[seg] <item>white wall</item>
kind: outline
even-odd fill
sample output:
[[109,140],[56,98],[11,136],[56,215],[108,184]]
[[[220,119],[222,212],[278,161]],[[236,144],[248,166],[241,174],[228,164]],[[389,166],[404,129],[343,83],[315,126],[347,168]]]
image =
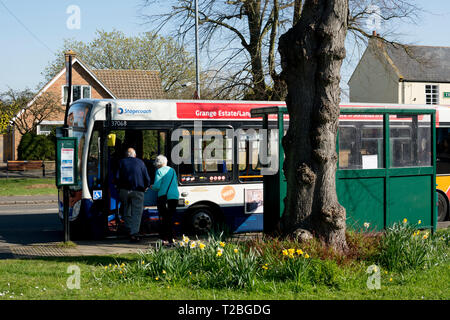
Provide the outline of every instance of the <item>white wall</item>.
[[390,65],[388,65],[382,57],[377,56],[369,46],[363,55],[349,82],[350,94],[350,102],[390,103],[399,103],[399,94],[398,77]]
[[[400,99],[399,103],[412,104],[426,104],[426,100],[425,85],[439,85],[439,97],[438,104],[450,105],[450,98],[444,98],[444,92],[450,92],[450,83],[441,83],[437,84],[435,83],[413,82],[404,82],[400,84],[399,89],[399,93]],[[404,98],[402,97],[404,93]]]

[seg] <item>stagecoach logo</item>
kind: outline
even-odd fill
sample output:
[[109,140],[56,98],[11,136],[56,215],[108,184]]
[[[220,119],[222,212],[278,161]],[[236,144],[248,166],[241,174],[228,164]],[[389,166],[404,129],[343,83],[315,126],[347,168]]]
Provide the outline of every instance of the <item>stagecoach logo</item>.
[[236,194],[236,193],[235,189],[231,186],[227,186],[222,189],[221,194],[222,198],[226,201],[232,201],[234,198]]
[[138,114],[151,114],[152,112],[152,110],[150,109],[134,109],[120,108],[119,106],[118,110],[118,114],[120,115],[125,114],[129,114],[133,115]]

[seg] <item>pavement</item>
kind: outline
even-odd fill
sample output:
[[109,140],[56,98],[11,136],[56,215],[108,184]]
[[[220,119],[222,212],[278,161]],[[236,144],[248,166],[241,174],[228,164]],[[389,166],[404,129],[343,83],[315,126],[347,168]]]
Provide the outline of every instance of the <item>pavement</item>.
[[58,196],[56,195],[49,195],[47,196],[16,196],[0,197],[0,206],[3,205],[16,205],[37,204],[49,204],[53,203],[57,204],[58,202]]

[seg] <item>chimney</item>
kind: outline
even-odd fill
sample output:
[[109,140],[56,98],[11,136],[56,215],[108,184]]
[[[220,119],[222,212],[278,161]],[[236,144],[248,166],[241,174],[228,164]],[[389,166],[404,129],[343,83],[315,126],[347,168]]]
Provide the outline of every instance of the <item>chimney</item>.
[[65,61],[67,62],[68,61],[70,56],[72,57],[72,61],[76,56],[76,53],[74,51],[70,50],[69,50],[64,53],[65,57]]
[[376,31],[377,30],[373,30],[372,35],[374,37],[378,37],[378,35]]

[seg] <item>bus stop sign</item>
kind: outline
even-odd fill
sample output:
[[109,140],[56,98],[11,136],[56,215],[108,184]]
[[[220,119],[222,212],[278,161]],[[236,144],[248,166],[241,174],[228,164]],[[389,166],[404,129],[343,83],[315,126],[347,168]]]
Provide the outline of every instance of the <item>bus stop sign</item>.
[[77,140],[76,138],[57,138],[56,149],[56,187],[70,186],[74,186],[78,184],[78,176],[77,171],[78,167]]

